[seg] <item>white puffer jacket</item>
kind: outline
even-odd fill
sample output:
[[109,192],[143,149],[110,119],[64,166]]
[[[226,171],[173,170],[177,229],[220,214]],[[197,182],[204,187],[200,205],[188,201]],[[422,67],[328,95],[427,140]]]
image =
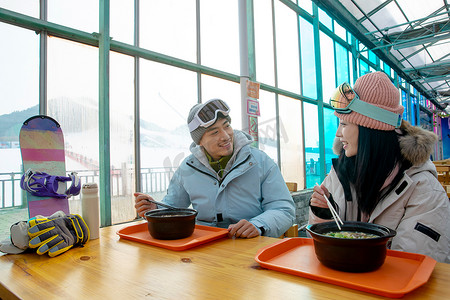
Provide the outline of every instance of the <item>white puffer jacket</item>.
[[[440,262],[450,263],[450,202],[444,189],[437,179],[437,174],[435,166],[429,159],[431,151],[436,139],[434,134],[418,127],[414,127],[403,121],[401,128],[405,134],[399,138],[403,156],[414,165],[406,171],[396,187],[379,203],[371,214],[368,222],[386,226],[397,231],[396,235],[392,240],[391,249],[428,255]],[[333,167],[323,183],[331,194],[333,200],[337,203],[339,216],[348,221],[356,221],[358,213],[357,201],[345,201],[344,190]],[[309,224],[327,221],[316,216],[310,208]],[[352,190],[352,199],[357,199],[354,190]]]

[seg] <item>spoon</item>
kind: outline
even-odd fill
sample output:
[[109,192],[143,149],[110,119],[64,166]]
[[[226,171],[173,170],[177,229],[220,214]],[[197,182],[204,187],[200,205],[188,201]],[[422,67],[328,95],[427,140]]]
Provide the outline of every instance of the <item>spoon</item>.
[[180,208],[175,207],[161,202],[150,199],[146,199],[147,201],[163,207],[175,210],[179,210]]

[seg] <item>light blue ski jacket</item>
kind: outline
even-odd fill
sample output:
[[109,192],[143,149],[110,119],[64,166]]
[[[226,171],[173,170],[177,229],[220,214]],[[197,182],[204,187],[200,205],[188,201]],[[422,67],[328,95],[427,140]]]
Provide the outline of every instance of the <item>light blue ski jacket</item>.
[[295,215],[295,208],[293,200],[277,165],[267,154],[249,145],[252,141],[251,137],[242,131],[234,130],[234,152],[225,169],[222,180],[211,167],[202,147],[192,143],[191,148],[192,154],[185,159],[175,173],[169,185],[167,194],[162,201],[168,204],[179,207],[192,207],[198,211],[197,224],[226,228],[242,219],[246,219],[259,229],[263,226],[266,236],[279,237],[294,223]]

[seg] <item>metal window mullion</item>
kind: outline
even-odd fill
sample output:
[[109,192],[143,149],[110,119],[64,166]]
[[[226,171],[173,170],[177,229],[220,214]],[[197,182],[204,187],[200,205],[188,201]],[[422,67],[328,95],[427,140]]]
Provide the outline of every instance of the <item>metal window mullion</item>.
[[[303,166],[302,170],[303,176],[303,188],[307,188],[306,162],[305,135],[306,137],[305,130],[305,114],[304,101],[300,101],[301,112],[302,136],[302,154]],[[302,61],[301,38],[301,28],[300,24],[301,24],[300,20],[301,16],[297,14],[297,20],[298,42],[298,47],[299,69],[300,90],[300,94],[304,95],[303,94],[303,82]]]
[[[251,16],[249,17],[253,8],[251,0],[239,0],[238,3],[239,25],[239,38],[240,76],[241,114],[242,130],[249,131],[250,124],[246,109],[246,105],[247,89],[246,84],[247,80],[254,80],[254,73],[250,74],[255,70],[251,68],[252,63],[251,60],[255,58],[250,56],[250,52],[252,51],[253,39],[253,28]],[[255,139],[254,144],[258,145],[258,141]]]
[[352,63],[353,71],[353,78],[351,78],[352,82],[352,84],[354,84],[359,76],[358,72],[358,68],[359,62],[357,52],[358,52],[357,48],[357,44],[358,42],[355,36],[352,35],[352,42],[351,40],[352,48],[351,46],[353,65]]
[[[201,25],[200,16],[200,0],[196,0],[196,35],[197,41],[196,39],[197,64],[201,66],[201,40],[200,23]],[[197,94],[198,99],[198,103],[202,103],[202,79],[201,72],[197,72],[197,90],[198,96]]]
[[[134,149],[135,163],[134,161],[135,168],[134,172],[135,180],[135,191],[141,192],[142,190],[141,165],[140,150],[140,70],[139,57],[134,55],[134,75],[135,79],[134,84]],[[139,47],[139,15],[140,5],[139,7],[140,0],[134,0],[134,46]]]
[[321,58],[320,47],[320,34],[319,29],[318,10],[318,6],[313,2],[313,15],[315,16],[313,19],[313,34],[315,58],[316,74],[317,101],[318,117],[319,150],[320,170],[320,181],[324,180],[326,172],[325,147],[324,126],[324,108],[323,101],[322,78]]
[[[39,53],[39,114],[43,115],[47,115],[47,63],[48,65],[47,56],[48,51],[47,38],[47,32],[44,30],[40,32]],[[47,21],[47,11],[48,13],[47,4],[48,4],[47,0],[40,0],[40,20]]]
[[110,21],[110,17],[109,12],[110,4],[109,0],[100,0],[99,5],[100,16],[99,19],[99,67],[99,150],[100,156],[99,174],[100,182],[99,188],[100,196],[100,205],[101,227],[112,225],[111,216],[111,183],[110,160],[110,119],[109,113],[110,109],[109,104],[109,81],[110,35],[109,27]]
[[420,99],[421,95],[420,92],[417,92],[416,97],[416,119],[417,121],[416,126],[420,126],[420,106],[421,108]]
[[[278,166],[281,170],[281,140],[280,127],[279,104],[279,96],[278,92],[274,91],[275,99],[276,122],[276,134],[277,156]],[[278,89],[277,58],[276,35],[275,11],[274,0],[271,1],[272,15],[272,21],[273,43],[274,66],[274,79],[275,89]]]
[[411,123],[413,123],[413,105],[410,90],[410,86],[409,82],[406,82],[407,101],[407,105],[409,109],[408,110],[408,116],[409,120],[407,120]]
[[98,33],[89,33],[79,30],[65,26],[43,20],[22,14],[12,11],[0,8],[0,21],[16,26],[23,28],[29,29],[37,32],[41,32],[46,31],[48,35],[93,46],[98,47]]

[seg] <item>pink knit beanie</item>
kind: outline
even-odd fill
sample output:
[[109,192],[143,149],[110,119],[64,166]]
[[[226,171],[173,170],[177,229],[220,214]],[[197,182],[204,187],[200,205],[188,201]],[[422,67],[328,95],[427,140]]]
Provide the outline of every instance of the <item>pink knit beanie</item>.
[[[400,103],[400,98],[398,89],[394,86],[388,76],[383,72],[375,72],[364,75],[357,79],[354,86],[354,90],[361,100],[381,108],[399,115],[403,114],[404,108]],[[380,121],[368,117],[353,111],[348,114],[342,114],[335,112],[334,113],[337,117],[345,121],[358,125],[369,128],[387,131],[396,129],[395,127]]]

